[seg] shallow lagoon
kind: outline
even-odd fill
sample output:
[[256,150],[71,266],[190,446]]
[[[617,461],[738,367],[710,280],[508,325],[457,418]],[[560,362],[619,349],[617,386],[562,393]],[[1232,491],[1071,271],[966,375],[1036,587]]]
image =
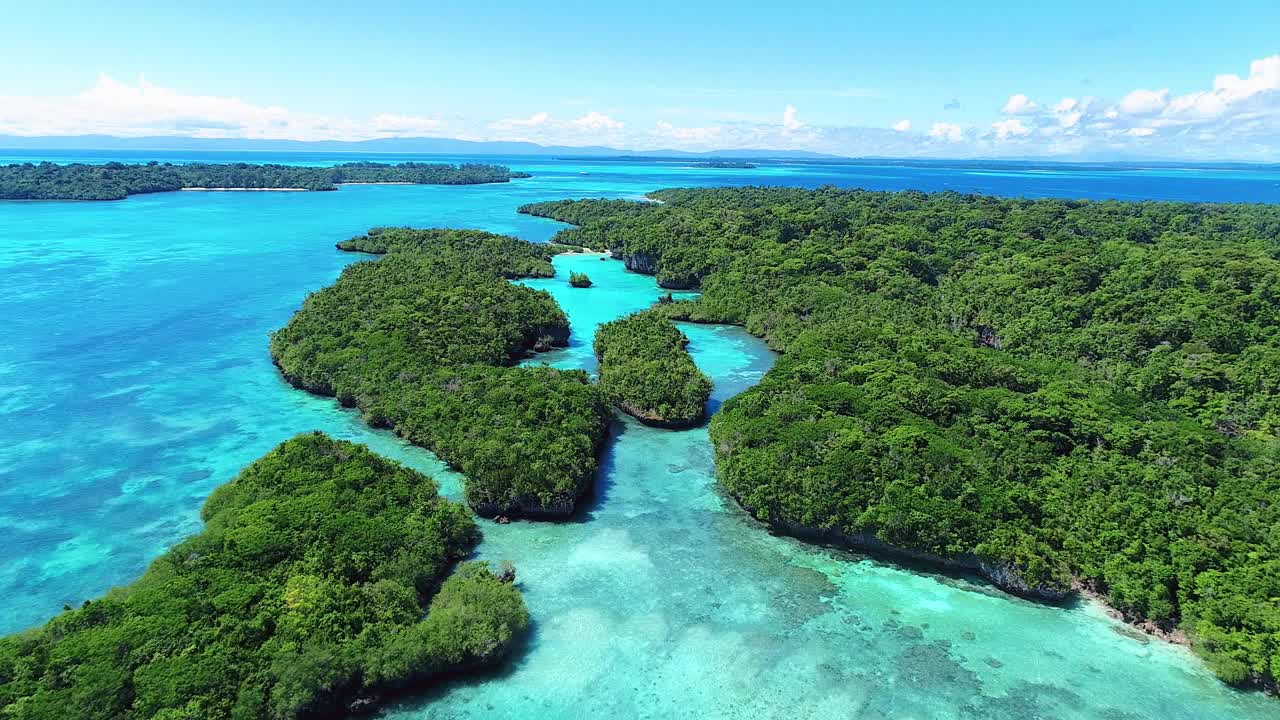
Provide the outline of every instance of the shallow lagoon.
[[[875,184],[888,181],[865,168],[772,168],[766,173],[695,170],[664,164],[557,163],[543,159],[511,165],[540,175],[509,185],[461,188],[351,187],[332,193],[171,193],[112,203],[0,203],[1,316],[6,319],[0,366],[0,598],[0,629],[19,630],[136,575],[164,548],[198,527],[198,507],[210,490],[286,437],[314,428],[355,440],[437,476],[448,494],[460,495],[460,479],[423,452],[363,426],[355,415],[282,384],[266,355],[266,334],[284,323],[306,293],[329,283],[354,256],[332,250],[332,243],[378,224],[472,226],[546,240],[557,225],[513,213],[523,201],[578,196],[634,197],[659,186],[753,182]],[[514,560],[536,624],[525,651],[486,681],[456,683],[388,710],[389,717],[685,717],[1274,718],[1275,701],[1224,689],[1181,649],[1129,637],[1094,608],[1055,609],[1008,598],[979,583],[918,573],[768,535],[717,493],[705,428],[669,433],[622,420],[591,506],[575,523],[486,525],[481,557]],[[651,279],[625,272],[620,263],[576,255],[557,259],[560,277],[529,282],[553,291],[571,316],[572,347],[538,359],[563,366],[593,368],[589,341],[594,324],[648,305],[660,295]],[[731,327],[685,326],[696,361],[716,380],[714,405],[759,379],[771,360],[760,342]],[[1191,181],[1216,200],[1230,188],[1201,177],[1132,187],[1127,192],[1180,198]],[[938,169],[896,168],[899,182],[936,190]],[[564,282],[569,266],[588,272],[597,287],[577,291]],[[1239,199],[1264,198],[1275,183],[1264,180]],[[1042,182],[1079,186],[1080,177],[1054,177]],[[956,171],[945,183],[972,182]]]

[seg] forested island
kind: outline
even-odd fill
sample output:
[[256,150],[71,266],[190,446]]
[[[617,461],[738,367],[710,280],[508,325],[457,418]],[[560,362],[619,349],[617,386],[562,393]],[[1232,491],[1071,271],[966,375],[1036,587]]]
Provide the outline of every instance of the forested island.
[[713,383],[696,366],[686,348],[688,340],[670,320],[654,311],[644,311],[602,324],[597,330],[593,347],[599,362],[599,385],[612,404],[646,424],[666,428],[680,428],[695,425],[703,420]]
[[371,453],[367,448],[314,433],[288,440],[212,493],[201,512],[206,527],[159,557],[139,580],[59,615],[43,627],[0,639],[0,709],[14,720],[236,718],[326,718],[370,711],[387,695],[426,683],[439,674],[490,664],[502,658],[527,629],[529,616],[510,572],[497,576],[483,563],[457,563],[479,540],[479,531],[464,506],[441,499],[432,479]]
[[506,281],[510,278],[553,275],[550,258],[557,248],[478,231],[379,228],[339,245],[343,249],[387,253],[381,260],[348,265],[335,284],[311,295],[292,319],[270,339],[271,355],[291,384],[360,409],[370,425],[390,428],[409,441],[429,449],[466,474],[466,500],[481,516],[568,516],[590,488],[609,426],[609,410],[585,372],[513,365],[529,352],[567,346],[570,325],[550,294]]
[[981,572],[1002,588],[1031,597],[1057,600],[1076,590],[1095,593],[1135,624],[1190,645],[1224,681],[1276,689],[1280,662],[1280,206],[1010,199],[948,193],[844,191],[828,187],[815,190],[768,188],[665,190],[650,195],[661,204],[610,200],[541,203],[521,211],[576,224],[555,240],[608,251],[666,287],[699,288],[699,298],[659,306],[672,318],[740,324],[784,354],[760,384],[729,401],[710,423],[719,480],[746,509],[781,532],[857,548],[904,554]]
[[505,166],[479,164],[433,164],[409,162],[398,164],[355,162],[328,167],[309,167],[271,164],[221,163],[172,164],[168,163],[127,164],[116,162],[98,165],[84,164],[63,165],[44,162],[0,166],[0,200],[119,200],[131,195],[193,189],[330,191],[345,183],[466,185],[509,182],[512,178],[528,178],[530,174],[511,171]]

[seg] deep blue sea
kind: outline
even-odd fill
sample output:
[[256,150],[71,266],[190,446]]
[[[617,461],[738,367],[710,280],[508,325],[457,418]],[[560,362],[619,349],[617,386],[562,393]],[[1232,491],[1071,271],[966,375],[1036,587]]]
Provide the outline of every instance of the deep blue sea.
[[[354,256],[333,250],[333,243],[376,225],[475,227],[545,241],[560,226],[514,212],[521,203],[570,197],[630,197],[672,186],[764,184],[973,191],[1011,196],[1280,202],[1280,170],[1095,167],[1080,169],[1011,163],[944,165],[763,163],[755,170],[695,169],[687,161],[621,162],[543,158],[168,152],[83,153],[44,155],[52,161],[228,161],[328,164],[356,159],[501,162],[535,174],[531,179],[487,186],[349,186],[327,193],[166,193],[104,203],[0,202],[0,589],[0,631],[20,631],[140,574],[155,555],[199,527],[198,508],[211,489],[284,439],[313,428],[358,441],[437,477],[446,494],[460,498],[460,479],[427,453],[362,425],[357,416],[281,383],[266,353],[267,334],[285,323],[307,293],[329,284]],[[535,623],[530,643],[506,667],[484,678],[452,683],[388,709],[387,717],[1030,718],[1246,720],[1277,717],[1278,701],[1225,689],[1185,650],[1136,635],[1087,604],[1063,610],[1013,599],[977,581],[934,576],[769,535],[718,494],[705,428],[670,433],[626,421],[603,464],[595,499],[577,522],[484,524],[481,558],[514,560]],[[590,343],[594,325],[653,303],[659,293],[650,278],[626,272],[620,263],[581,255],[556,258],[557,278],[528,282],[551,291],[570,315],[573,346],[542,359],[567,367],[592,367]],[[773,360],[761,342],[733,327],[687,326],[695,359],[716,382],[714,406],[758,380]],[[596,287],[576,291],[563,282],[570,268],[588,271]],[[0,150],[0,163],[30,161],[41,155]]]

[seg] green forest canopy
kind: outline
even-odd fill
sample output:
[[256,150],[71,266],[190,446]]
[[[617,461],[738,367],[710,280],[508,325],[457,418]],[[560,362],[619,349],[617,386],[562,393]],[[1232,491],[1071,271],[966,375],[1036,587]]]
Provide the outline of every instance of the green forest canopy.
[[393,183],[453,185],[499,183],[530,175],[511,171],[503,166],[479,164],[431,164],[410,162],[398,164],[355,162],[329,167],[310,167],[268,164],[208,163],[173,164],[169,163],[126,164],[117,162],[96,165],[41,162],[0,166],[0,199],[17,200],[57,199],[62,200],[120,200],[130,195],[174,191],[189,188],[336,190],[340,183]]
[[519,591],[495,577],[483,563],[465,563],[450,571],[480,538],[478,529],[464,506],[441,499],[432,479],[371,453],[367,448],[314,433],[292,438],[242,471],[238,477],[214,491],[201,511],[206,528],[167,551],[136,581],[60,615],[41,628],[0,639],[0,715],[18,720],[332,717],[374,703],[382,694],[424,682],[443,672],[487,664],[502,657],[528,626],[528,615]]
[[568,515],[593,482],[597,455],[606,438],[610,413],[585,372],[511,366],[529,351],[567,345],[569,321],[549,293],[509,282],[504,278],[553,275],[549,259],[555,248],[479,231],[383,229],[338,245],[346,249],[388,253],[382,260],[348,265],[335,284],[309,296],[300,311],[271,339],[271,354],[288,380],[297,386],[359,408],[372,425],[391,428],[409,441],[429,449],[465,473],[467,502],[481,515]]
[[594,341],[594,350],[599,362],[600,387],[612,403],[647,424],[670,427],[686,427],[699,423],[703,418],[713,384],[697,367],[686,349],[689,339],[668,319],[652,310],[632,314],[599,326]]
[[780,526],[874,536],[899,547],[952,559],[975,555],[1012,569],[1029,588],[1066,589],[1073,580],[1098,591],[1130,618],[1183,629],[1212,669],[1226,681],[1274,686],[1280,665],[1280,206],[1014,199],[944,193],[844,191],[828,187],[815,190],[764,188],[665,190],[650,195],[662,204],[608,200],[541,203],[521,211],[577,224],[555,240],[645,259],[662,282],[701,288],[699,299],[663,306],[674,317],[742,324],[785,354],[759,385],[728,402],[711,423],[719,479],[756,516]]

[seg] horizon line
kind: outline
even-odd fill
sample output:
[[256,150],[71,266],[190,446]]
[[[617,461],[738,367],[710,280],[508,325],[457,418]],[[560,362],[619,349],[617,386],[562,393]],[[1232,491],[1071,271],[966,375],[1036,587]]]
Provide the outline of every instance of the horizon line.
[[[971,162],[1002,163],[1052,163],[1066,165],[1113,165],[1156,164],[1162,165],[1280,167],[1280,162],[1251,161],[1247,160],[1148,157],[1097,159],[1082,157],[1034,155],[1011,157],[969,156],[937,157],[933,156],[843,155],[800,149],[762,148],[719,148],[711,150],[681,150],[670,148],[646,150],[595,145],[549,145],[526,140],[473,140],[440,136],[403,136],[354,140],[301,140],[285,138],[214,138],[180,135],[122,136],[99,134],[74,135],[0,135],[0,151],[111,151],[126,150],[134,152],[156,151],[249,152],[273,152],[268,150],[209,148],[194,150],[188,147],[165,146],[161,144],[130,148],[86,145],[82,146],[40,147],[39,141],[74,141],[78,139],[93,139],[144,143],[148,141],[174,141],[215,144],[236,143],[284,143],[304,146],[337,145],[359,145],[371,143],[427,141],[463,143],[476,146],[497,145],[522,145],[549,151],[563,150],[567,158],[620,158],[631,157],[651,160],[684,159],[689,156],[713,159],[725,153],[759,153],[754,155],[740,155],[732,159],[781,159],[793,161],[838,161],[869,162],[876,161],[942,163]],[[350,149],[316,150],[300,149],[296,152],[314,152],[391,155],[431,155],[448,156],[469,154],[442,150],[366,150]],[[537,153],[510,152],[493,154],[538,157]],[[26,145],[9,145],[6,141],[20,140],[30,143]],[[572,155],[576,151],[599,151]]]

